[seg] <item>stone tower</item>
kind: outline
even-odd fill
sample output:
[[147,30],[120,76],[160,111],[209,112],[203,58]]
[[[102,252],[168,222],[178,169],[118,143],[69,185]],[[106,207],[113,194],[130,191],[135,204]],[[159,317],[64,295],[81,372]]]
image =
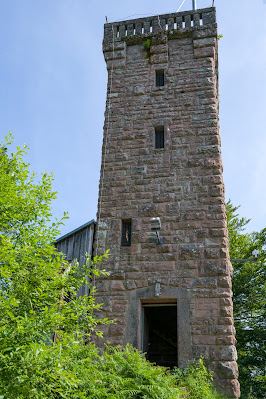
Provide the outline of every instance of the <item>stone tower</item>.
[[[190,360],[204,356],[209,369],[214,372],[216,386],[232,397],[239,397],[239,390],[234,331],[231,282],[231,265],[229,260],[219,128],[217,29],[215,7],[198,10],[105,24],[104,31],[103,49],[108,71],[108,82],[98,209],[98,224],[94,247],[99,255],[110,248],[110,258],[103,266],[110,272],[109,277],[96,280],[98,300],[103,303],[102,316],[117,320],[115,325],[105,326],[104,337],[112,344],[124,345],[128,342],[147,353],[148,359],[161,365],[184,367]],[[151,227],[151,218],[160,218],[160,241]]]

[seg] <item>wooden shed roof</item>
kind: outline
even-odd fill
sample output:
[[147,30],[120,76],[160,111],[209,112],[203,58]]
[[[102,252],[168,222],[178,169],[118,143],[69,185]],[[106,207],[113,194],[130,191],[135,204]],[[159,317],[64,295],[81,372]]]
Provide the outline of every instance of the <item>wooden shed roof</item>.
[[96,224],[95,220],[93,219],[88,222],[75,229],[64,235],[58,238],[55,242],[55,244],[59,243],[60,241],[64,240],[68,237],[72,235],[89,226],[93,224]]

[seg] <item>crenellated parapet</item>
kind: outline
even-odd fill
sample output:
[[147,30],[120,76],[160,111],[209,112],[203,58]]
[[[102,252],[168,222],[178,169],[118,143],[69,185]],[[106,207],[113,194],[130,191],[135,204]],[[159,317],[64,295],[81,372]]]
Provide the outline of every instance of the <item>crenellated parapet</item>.
[[141,18],[105,24],[104,27],[103,50],[108,70],[111,66],[110,61],[115,60],[117,61],[111,65],[116,68],[125,66],[126,54],[126,48],[131,45],[142,44],[149,39],[152,45],[165,44],[168,40],[185,37],[191,37],[193,41],[194,52],[195,58],[211,57],[215,58],[217,45],[217,35],[216,12],[216,8],[207,8],[194,11],[188,11]]
[[189,11],[165,14],[161,15],[135,19],[111,23],[106,23],[104,26],[104,39],[103,41],[104,47],[113,42],[113,38],[115,38],[115,42],[127,41],[127,39],[135,38],[136,40],[143,40],[143,37],[148,37],[160,34],[162,32],[170,34],[181,33],[198,30],[205,30],[208,26],[215,30],[216,24],[216,8],[206,8],[193,11]]

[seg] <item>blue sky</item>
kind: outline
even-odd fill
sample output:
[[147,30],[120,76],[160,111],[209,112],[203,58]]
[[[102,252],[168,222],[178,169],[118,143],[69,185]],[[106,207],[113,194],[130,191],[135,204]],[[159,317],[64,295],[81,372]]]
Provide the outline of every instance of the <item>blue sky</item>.
[[[0,115],[1,137],[12,131],[17,145],[27,144],[31,149],[27,159],[34,171],[53,171],[55,176],[54,188],[58,191],[58,198],[54,205],[54,215],[60,217],[67,210],[70,217],[62,231],[62,235],[96,217],[101,155],[107,76],[101,48],[105,15],[110,22],[131,16],[154,15],[176,11],[183,0],[165,2],[154,0],[127,2],[119,0],[106,1],[80,0],[0,0],[0,7]],[[241,205],[241,215],[251,218],[249,230],[258,230],[266,227],[266,187],[265,182],[266,160],[265,150],[266,146],[266,0],[235,0],[231,1],[215,0],[219,33],[224,35],[219,44],[220,117],[226,198],[231,198],[234,204]],[[197,0],[198,7],[203,8],[211,5],[213,0]],[[191,9],[191,0],[187,0],[180,11]]]

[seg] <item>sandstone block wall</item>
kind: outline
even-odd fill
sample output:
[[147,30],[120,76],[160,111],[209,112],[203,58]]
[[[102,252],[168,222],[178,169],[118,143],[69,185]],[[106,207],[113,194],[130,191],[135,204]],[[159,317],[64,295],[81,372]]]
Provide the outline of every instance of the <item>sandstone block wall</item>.
[[[110,248],[110,259],[104,266],[110,273],[109,277],[96,281],[99,302],[103,302],[102,316],[116,319],[116,324],[105,327],[105,339],[115,345],[130,342],[141,350],[141,311],[143,303],[177,303],[178,323],[178,363],[182,368],[188,361],[203,355],[210,370],[214,371],[216,385],[232,397],[239,397],[238,375],[236,357],[231,284],[231,265],[229,260],[219,127],[217,32],[215,9],[209,8],[191,12],[178,13],[120,22],[105,25],[103,49],[108,71],[107,103],[105,119],[98,214],[98,226],[94,245],[98,255]],[[130,247],[121,247],[121,228],[123,219],[132,219],[132,241]],[[150,227],[150,217],[160,217],[162,225],[160,234],[164,244],[156,244],[155,236]],[[165,149],[155,149],[155,129],[163,125],[165,136]],[[162,87],[155,87],[156,70],[164,70],[166,84]],[[143,43],[150,39],[150,48],[144,48]]]

